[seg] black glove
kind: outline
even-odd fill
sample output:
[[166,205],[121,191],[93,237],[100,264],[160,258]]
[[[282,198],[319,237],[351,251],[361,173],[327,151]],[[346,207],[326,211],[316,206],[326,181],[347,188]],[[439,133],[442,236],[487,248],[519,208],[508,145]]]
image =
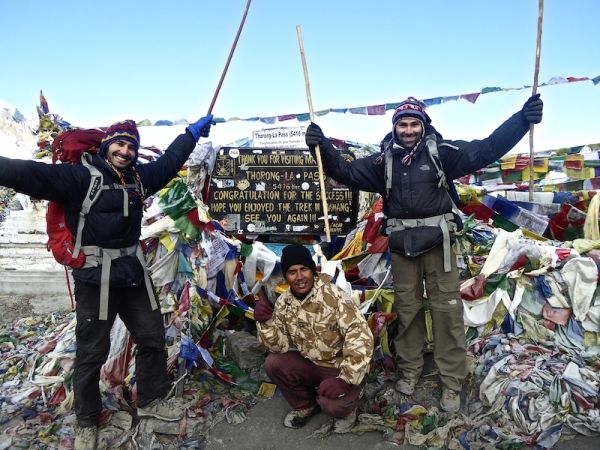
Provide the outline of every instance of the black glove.
[[306,145],[312,150],[315,146],[320,145],[325,137],[320,127],[316,123],[311,122],[306,131],[305,139]]
[[543,103],[540,97],[539,93],[530,97],[525,103],[522,108],[521,113],[524,119],[528,122],[533,124],[537,124],[541,122],[542,118]]

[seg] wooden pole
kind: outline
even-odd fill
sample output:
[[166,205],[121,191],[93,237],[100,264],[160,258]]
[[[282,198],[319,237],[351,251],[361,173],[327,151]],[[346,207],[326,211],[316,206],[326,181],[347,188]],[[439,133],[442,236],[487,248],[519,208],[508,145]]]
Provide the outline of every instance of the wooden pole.
[[[326,242],[331,242],[329,224],[328,209],[324,179],[324,176],[319,146],[315,146],[315,154],[317,162],[322,203],[324,218],[326,238]],[[311,122],[314,122],[314,114],[311,93],[310,85],[303,43],[301,28],[300,26],[296,26],[297,33],[304,75],[310,118]]]
[[[535,62],[534,79],[532,90],[532,95],[535,95],[537,92],[539,71],[541,51],[542,26],[543,18],[543,0],[539,0],[539,8],[537,28],[537,38]],[[532,202],[534,197],[534,124],[531,122],[529,133],[530,160],[529,195],[529,201]]]
[[248,0],[246,6],[243,16],[236,35],[223,71],[210,105],[208,111],[207,115],[212,113],[212,111],[219,93],[227,71],[230,63],[246,19],[251,2],[251,0]]

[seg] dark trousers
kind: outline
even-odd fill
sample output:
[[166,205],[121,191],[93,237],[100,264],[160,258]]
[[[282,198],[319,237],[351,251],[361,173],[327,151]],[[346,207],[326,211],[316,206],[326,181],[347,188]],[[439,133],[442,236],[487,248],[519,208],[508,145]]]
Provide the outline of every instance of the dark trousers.
[[317,390],[322,380],[339,376],[339,369],[318,366],[295,351],[291,351],[283,354],[275,353],[270,353],[266,360],[266,372],[279,389],[286,400],[294,410],[305,409],[318,403],[324,413],[332,417],[341,418],[350,414],[357,405],[364,382],[360,385],[355,385],[347,395],[338,399],[329,399],[318,395]]
[[443,261],[443,248],[441,244],[427,252],[414,258],[409,258],[392,252],[392,268],[395,295],[394,310],[397,314],[398,334],[394,342],[399,367],[404,377],[415,378],[420,375],[424,364],[423,351],[425,340],[425,316],[423,308],[424,286],[430,303],[433,326],[434,350],[434,359],[439,370],[442,383],[451,390],[460,391],[467,374],[465,343],[465,333],[463,317],[463,305],[459,290],[458,271],[454,254],[452,253],[452,272],[444,272]]
[[111,287],[109,294],[108,320],[104,321],[99,320],[99,306],[100,286],[75,281],[76,310],[76,354],[73,377],[74,405],[79,426],[89,426],[96,425],[102,409],[102,403],[99,388],[100,370],[108,356],[110,348],[110,332],[117,313],[131,334],[133,341],[137,344],[136,367],[137,403],[140,407],[168,393],[170,386],[166,368],[165,331],[162,316],[159,309],[152,311],[145,286],[119,288]]

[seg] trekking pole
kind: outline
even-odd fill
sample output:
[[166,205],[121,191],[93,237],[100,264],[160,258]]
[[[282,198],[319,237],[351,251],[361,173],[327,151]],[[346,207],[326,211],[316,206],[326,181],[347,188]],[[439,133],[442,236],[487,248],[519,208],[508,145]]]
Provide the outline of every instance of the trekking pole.
[[243,16],[236,35],[232,46],[227,60],[225,66],[209,107],[207,114],[211,114],[223,82],[230,63],[246,19],[251,2],[251,0],[248,0],[245,9]]
[[[532,95],[535,95],[537,92],[539,71],[541,50],[542,25],[543,17],[543,0],[539,0],[539,8],[537,28],[537,35],[536,54],[533,86],[532,91]],[[529,201],[533,203],[534,193],[534,124],[531,122],[529,133],[530,160],[529,175]]]
[[[245,10],[241,22],[239,26],[233,43],[231,48],[224,68],[219,81],[206,115],[211,114],[222,85],[230,63],[242,30],[248,13],[251,2],[251,0],[247,0]],[[185,362],[182,358],[178,358],[178,368],[176,372],[176,381],[173,386],[176,397],[183,397],[185,379],[189,372],[185,367]]]
[[[315,154],[317,162],[322,203],[323,209],[324,219],[326,238],[326,242],[331,242],[329,225],[328,208],[324,180],[324,176],[319,145],[315,146]],[[314,122],[314,114],[307,67],[302,37],[301,26],[296,26],[304,74],[305,84],[311,122]]]
[[63,266],[65,271],[66,278],[66,282],[70,299],[71,303],[71,311],[75,311],[75,302],[72,290],[68,271],[66,266]]

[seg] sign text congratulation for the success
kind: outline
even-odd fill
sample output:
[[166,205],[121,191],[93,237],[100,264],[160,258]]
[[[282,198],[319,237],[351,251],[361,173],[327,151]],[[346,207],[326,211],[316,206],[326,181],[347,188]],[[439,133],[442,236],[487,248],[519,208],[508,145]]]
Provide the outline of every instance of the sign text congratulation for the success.
[[[208,204],[211,216],[222,223],[227,231],[242,234],[324,234],[325,230],[318,171],[316,162],[308,150],[290,149],[272,149],[225,147],[219,151],[211,178]],[[327,177],[325,184],[331,234],[347,234],[356,225],[357,193]]]

